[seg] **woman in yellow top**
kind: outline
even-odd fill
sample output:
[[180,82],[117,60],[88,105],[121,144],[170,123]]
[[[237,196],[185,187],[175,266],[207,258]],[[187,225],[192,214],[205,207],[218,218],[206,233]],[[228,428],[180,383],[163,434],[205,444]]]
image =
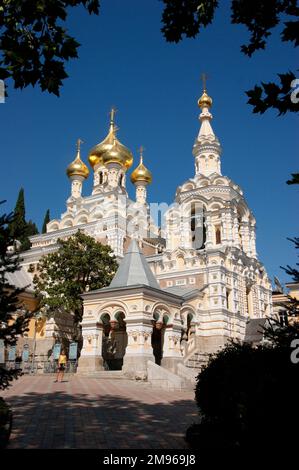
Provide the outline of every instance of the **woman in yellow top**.
[[64,350],[62,350],[59,356],[58,363],[58,369],[56,378],[55,382],[58,382],[60,376],[60,381],[62,382],[67,361],[67,357]]

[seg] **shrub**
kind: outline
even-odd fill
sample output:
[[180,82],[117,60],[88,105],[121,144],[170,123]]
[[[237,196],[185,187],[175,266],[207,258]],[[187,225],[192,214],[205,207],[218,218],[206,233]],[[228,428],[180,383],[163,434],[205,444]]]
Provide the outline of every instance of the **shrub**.
[[278,447],[289,446],[296,440],[291,425],[296,423],[299,416],[298,410],[297,395],[299,380],[299,365],[292,363],[290,359],[291,349],[286,347],[275,347],[262,345],[255,348],[247,344],[241,344],[233,342],[211,357],[207,365],[197,378],[196,393],[196,400],[201,416],[201,422],[188,430],[186,438],[191,446],[203,452],[207,450],[224,448],[241,449],[268,445]]
[[2,449],[6,447],[8,442],[11,431],[12,423],[12,414],[11,410],[3,398],[0,397],[0,449]]

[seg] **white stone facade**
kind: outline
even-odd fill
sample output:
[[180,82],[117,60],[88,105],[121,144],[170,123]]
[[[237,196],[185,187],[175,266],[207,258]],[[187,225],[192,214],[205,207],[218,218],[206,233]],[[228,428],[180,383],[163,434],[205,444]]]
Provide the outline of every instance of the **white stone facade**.
[[[130,290],[115,292],[113,299],[107,300],[108,292],[97,295],[90,292],[84,302],[83,335],[84,339],[82,354],[81,370],[95,370],[102,367],[103,338],[110,338],[112,333],[117,346],[113,357],[122,359],[124,369],[139,357],[157,361],[154,356],[152,334],[162,325],[161,361],[174,371],[173,362],[187,363],[197,353],[210,353],[221,347],[230,338],[245,339],[246,324],[249,320],[272,315],[271,284],[264,267],[257,258],[256,245],[256,222],[239,186],[221,173],[221,146],[211,127],[212,116],[209,110],[211,102],[202,100],[200,117],[201,126],[193,148],[195,175],[177,188],[174,205],[166,210],[164,227],[158,228],[153,221],[147,199],[146,184],[136,184],[136,202],[130,199],[126,190],[126,171],[119,163],[99,164],[94,167],[94,183],[91,196],[82,196],[82,179],[73,179],[71,183],[71,195],[67,201],[67,210],[59,218],[49,222],[46,233],[32,237],[32,248],[24,254],[24,266],[35,265],[41,256],[55,250],[57,238],[67,238],[80,228],[97,240],[110,245],[117,257],[121,260],[131,239],[136,237],[161,288],[160,293]],[[162,291],[166,292],[164,300],[157,301]],[[122,313],[121,321],[114,315]],[[104,319],[109,321],[108,331]]]

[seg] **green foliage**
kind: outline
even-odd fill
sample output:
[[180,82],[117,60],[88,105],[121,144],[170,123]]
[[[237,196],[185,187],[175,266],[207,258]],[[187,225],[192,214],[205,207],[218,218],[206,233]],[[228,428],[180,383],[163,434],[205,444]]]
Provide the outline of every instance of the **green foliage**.
[[[297,268],[293,268],[290,266],[288,264],[286,268],[281,268],[290,276],[291,276],[294,282],[298,282],[299,284],[299,272]],[[298,250],[299,248],[299,237],[295,237],[292,239],[289,238],[287,239],[293,243],[294,243],[296,249]],[[299,263],[297,261],[296,266],[299,267]]]
[[14,211],[14,216],[11,220],[10,226],[10,234],[13,239],[22,242],[22,240],[25,235],[26,230],[27,226],[25,218],[25,207],[24,194],[24,190],[22,187],[19,192],[17,200]]
[[21,244],[18,250],[23,251],[30,249],[31,245],[29,238],[30,236],[38,234],[38,230],[36,224],[30,220],[27,223],[25,217],[26,213],[25,208],[24,193],[24,189],[21,187],[18,197],[14,211],[14,216],[9,226],[10,228],[10,234],[15,243],[16,239]]
[[[244,25],[250,34],[249,43],[241,45],[241,53],[251,57],[255,51],[266,48],[267,41],[273,29],[282,26],[281,41],[290,43],[295,47],[299,45],[299,8],[296,0],[261,0],[257,2],[250,0],[231,0],[231,20],[232,24]],[[179,43],[184,37],[193,38],[205,27],[213,22],[218,3],[216,0],[162,0],[165,6],[162,16],[162,32],[167,41]],[[278,110],[280,115],[289,112],[299,112],[299,103],[292,102],[290,98],[292,80],[296,77],[293,72],[278,74],[280,84],[269,82],[245,92],[249,98],[248,103],[254,107],[253,112],[261,114],[271,108]],[[284,21],[290,17],[291,21]]]
[[50,211],[51,210],[47,209],[44,219],[42,229],[42,233],[46,233],[47,229],[47,225],[50,221]]
[[0,449],[4,449],[7,446],[9,438],[11,432],[12,422],[12,411],[4,400],[4,399],[0,397]]
[[0,7],[0,40],[2,53],[0,57],[0,79],[12,78],[15,88],[23,88],[29,85],[34,86],[38,84],[42,90],[59,95],[59,90],[64,79],[68,77],[65,68],[65,62],[72,58],[77,58],[79,43],[67,33],[67,29],[64,27],[70,8],[81,5],[91,14],[99,14],[99,0],[5,0]]
[[293,173],[292,175],[291,173],[292,179],[287,181],[287,184],[290,185],[295,184],[299,184],[299,173]]
[[219,352],[211,357],[207,367],[198,375],[196,390],[196,400],[199,407],[202,419],[200,424],[194,429],[189,431],[189,440],[194,448],[205,454],[206,451],[225,449],[257,450],[268,446],[282,448],[293,443],[295,438],[292,434],[287,432],[292,420],[296,423],[299,416],[298,407],[294,406],[294,399],[298,385],[299,365],[290,361],[291,350],[290,346],[259,346],[255,348],[247,344],[240,344],[235,342],[228,345]]
[[277,74],[281,83],[279,85],[273,82],[263,83],[259,86],[256,85],[253,89],[246,92],[247,96],[249,97],[248,104],[253,105],[253,112],[262,114],[270,108],[278,110],[279,116],[289,111],[294,112],[298,112],[298,103],[292,102],[290,98],[291,84],[295,77],[294,73],[289,72],[284,74]]
[[[0,216],[0,339],[3,339],[5,346],[11,346],[16,344],[19,335],[23,335],[24,332],[28,331],[28,322],[31,314],[23,309],[18,311],[16,318],[13,318],[20,307],[18,296],[25,290],[17,288],[8,281],[7,274],[16,272],[20,269],[19,266],[20,260],[18,256],[13,253],[8,251],[8,247],[12,246],[14,241],[9,226],[13,222],[14,218],[13,214],[5,214]],[[10,382],[19,375],[19,371],[7,371],[0,366],[0,390],[8,387]]]
[[67,240],[58,240],[59,247],[57,251],[42,258],[38,265],[38,269],[39,275],[34,277],[34,283],[37,295],[41,296],[41,307],[45,308],[50,316],[58,312],[73,312],[75,324],[82,320],[82,302],[81,295],[88,290],[98,289],[106,286],[110,283],[117,268],[117,263],[110,247],[96,242],[93,238],[79,231]]
[[188,38],[193,38],[200,32],[201,26],[205,27],[213,21],[215,11],[218,6],[218,1],[214,0],[206,0],[201,2],[197,0],[162,0],[165,6],[162,16],[162,22],[163,24],[162,31],[167,41],[177,43],[182,40],[184,35]]

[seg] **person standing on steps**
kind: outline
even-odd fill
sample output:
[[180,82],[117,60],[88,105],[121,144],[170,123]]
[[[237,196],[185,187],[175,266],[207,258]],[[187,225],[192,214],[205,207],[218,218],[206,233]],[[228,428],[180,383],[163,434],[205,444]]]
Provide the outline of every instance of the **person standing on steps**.
[[58,363],[58,369],[56,378],[55,382],[58,382],[60,377],[60,382],[62,382],[64,375],[65,370],[67,361],[67,357],[65,352],[66,351],[62,350],[59,356]]

